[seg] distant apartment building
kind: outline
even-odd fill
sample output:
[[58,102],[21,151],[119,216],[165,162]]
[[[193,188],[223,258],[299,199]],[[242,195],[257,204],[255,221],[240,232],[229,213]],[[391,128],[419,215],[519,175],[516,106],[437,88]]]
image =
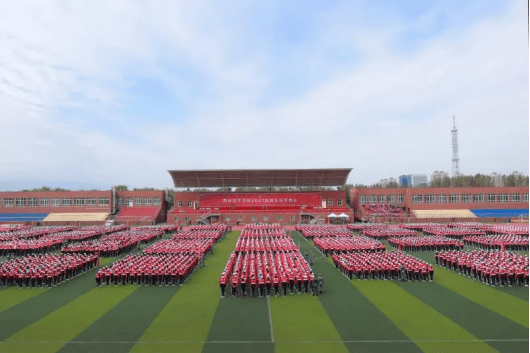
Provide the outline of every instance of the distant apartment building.
[[393,178],[389,178],[387,179],[381,179],[379,182],[379,183],[382,187],[386,187],[390,184],[395,183],[397,184],[397,179]]
[[445,178],[449,178],[449,174],[447,172],[441,171],[435,171],[431,176],[431,182],[437,180],[443,179]]
[[401,175],[399,178],[399,186],[402,187],[423,187],[427,186],[427,175],[425,174],[410,174],[408,175]]
[[490,178],[491,177],[495,187],[499,187],[503,186],[503,181],[502,174],[500,174],[495,172],[491,174],[490,173]]

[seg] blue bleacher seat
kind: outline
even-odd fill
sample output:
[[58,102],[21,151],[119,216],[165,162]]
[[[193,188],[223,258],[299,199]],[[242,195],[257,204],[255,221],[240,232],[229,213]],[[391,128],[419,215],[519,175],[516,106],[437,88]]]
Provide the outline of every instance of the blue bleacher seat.
[[529,216],[529,209],[472,209],[471,211],[478,217],[517,217],[521,215]]
[[41,221],[50,213],[2,213],[4,214],[0,214],[0,222],[34,222]]

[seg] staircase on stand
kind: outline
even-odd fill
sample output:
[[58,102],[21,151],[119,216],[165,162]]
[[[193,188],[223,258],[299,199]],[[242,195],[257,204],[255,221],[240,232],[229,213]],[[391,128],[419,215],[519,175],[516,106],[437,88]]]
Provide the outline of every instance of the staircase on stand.
[[324,224],[325,222],[325,217],[322,215],[307,212],[303,212],[302,214],[301,212],[301,216],[310,216],[313,218],[307,223],[310,224]]
[[325,217],[321,215],[317,215],[319,216],[315,216],[310,222],[310,224],[321,224],[325,223]]
[[108,227],[114,225],[114,220],[115,222],[116,215],[110,215],[107,219],[105,225],[106,226]]
[[210,220],[208,218],[212,216],[219,216],[220,218],[220,214],[210,212],[203,215],[202,214],[200,218],[197,218],[197,222],[201,222],[205,225],[206,225],[210,224]]

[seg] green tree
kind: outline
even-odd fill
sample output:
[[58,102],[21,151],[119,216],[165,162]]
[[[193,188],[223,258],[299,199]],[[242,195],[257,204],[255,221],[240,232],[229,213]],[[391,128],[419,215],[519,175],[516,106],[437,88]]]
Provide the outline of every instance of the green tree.
[[517,176],[515,179],[515,185],[513,186],[529,186],[529,176]]
[[346,194],[346,204],[349,205],[350,203],[351,198],[350,196],[351,190],[352,189],[348,188],[345,190]]
[[36,192],[40,192],[53,191],[50,187],[44,186],[40,188],[34,188],[30,190],[25,189],[21,191],[30,192],[28,191]]
[[396,181],[392,181],[388,183],[386,187],[387,188],[398,188],[399,186],[397,182]]
[[126,185],[116,185],[115,188],[116,191],[128,191],[128,186]]
[[460,175],[450,178],[450,186],[453,187],[463,187],[465,182],[465,178],[463,175]]
[[439,179],[432,180],[430,184],[430,187],[441,187],[442,181],[442,179],[438,178]]
[[511,187],[516,186],[516,176],[513,174],[509,174],[511,175],[503,175],[502,178],[504,187],[505,186],[509,186]]
[[175,189],[168,188],[167,190],[167,194],[168,202],[171,204],[175,203],[174,202],[174,195],[176,191]]
[[451,185],[451,178],[449,177],[444,177],[440,179],[440,187],[450,187]]

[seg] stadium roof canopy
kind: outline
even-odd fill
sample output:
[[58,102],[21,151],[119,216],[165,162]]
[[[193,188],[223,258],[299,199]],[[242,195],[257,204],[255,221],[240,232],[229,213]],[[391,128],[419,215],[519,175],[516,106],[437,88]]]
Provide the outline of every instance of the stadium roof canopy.
[[341,186],[345,184],[352,168],[334,169],[266,169],[260,170],[256,169],[252,170],[172,170],[168,171],[172,177],[175,187],[180,188],[240,187],[295,186]]

